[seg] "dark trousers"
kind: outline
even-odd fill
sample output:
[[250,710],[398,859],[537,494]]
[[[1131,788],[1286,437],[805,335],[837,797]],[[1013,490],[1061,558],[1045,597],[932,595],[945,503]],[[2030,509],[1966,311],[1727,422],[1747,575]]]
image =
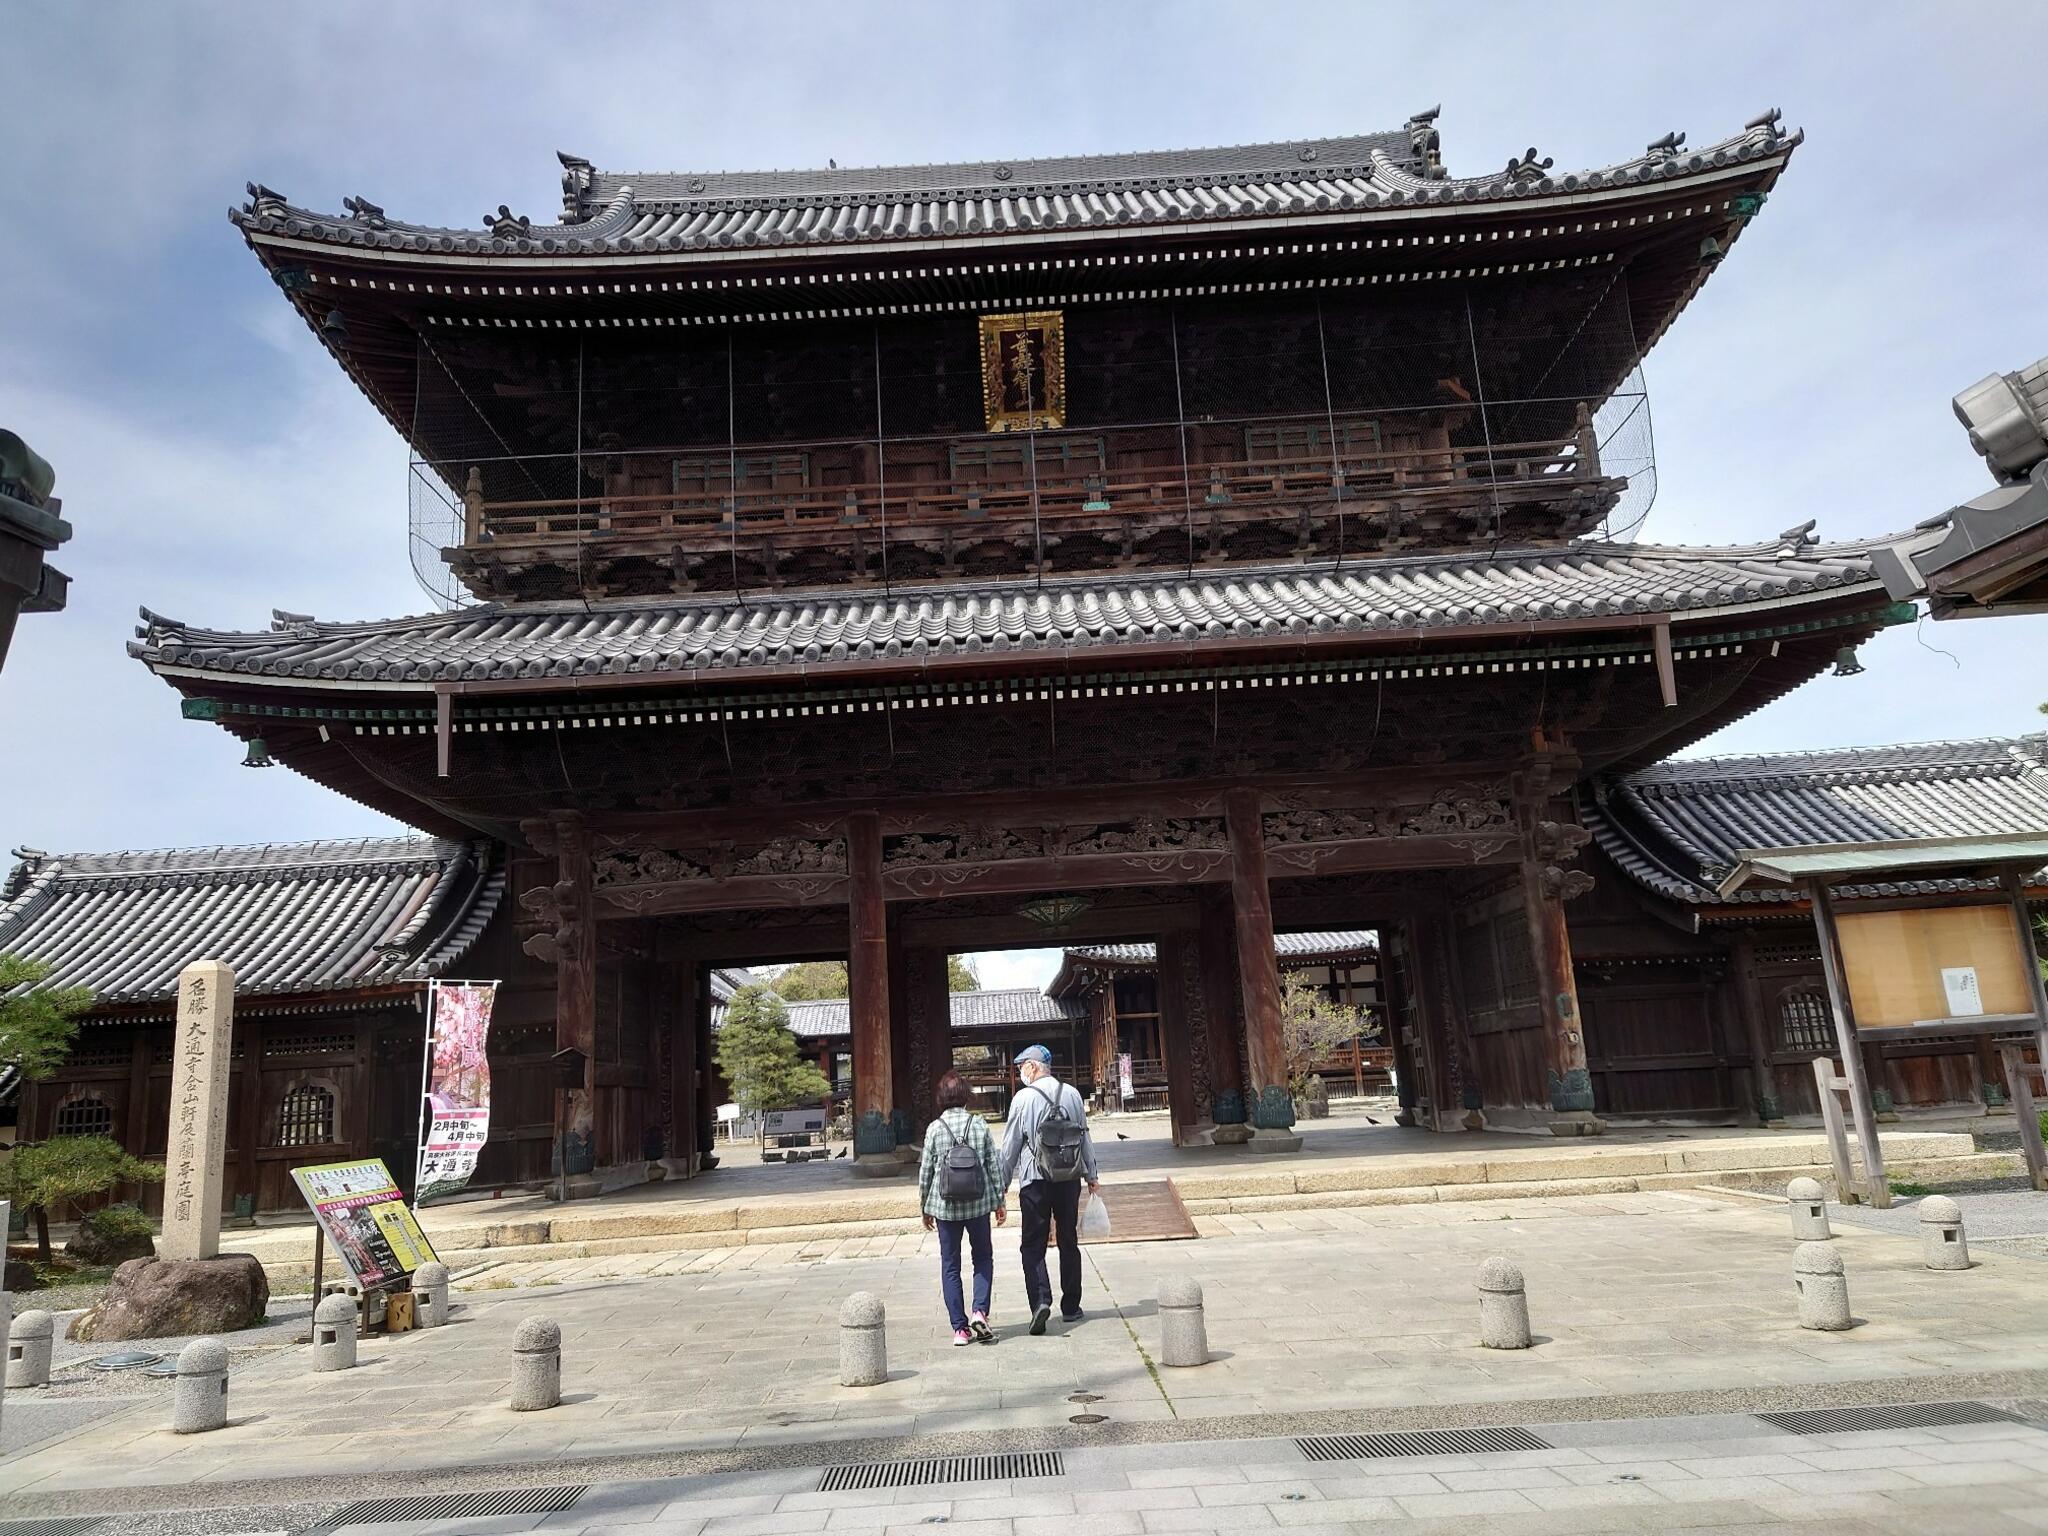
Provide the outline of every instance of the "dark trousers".
[[989,1215],[985,1214],[967,1221],[938,1220],[937,1227],[940,1248],[942,1293],[954,1331],[966,1330],[970,1321],[963,1305],[961,1257],[961,1239],[964,1230],[969,1243],[972,1259],[974,1312],[985,1317],[989,1311],[993,1276],[993,1256]]
[[1079,1198],[1083,1187],[1081,1181],[1059,1182],[1037,1180],[1020,1187],[1022,1226],[1020,1239],[1023,1273],[1028,1302],[1034,1310],[1053,1301],[1046,1260],[1048,1231],[1056,1231],[1060,1260],[1060,1307],[1063,1314],[1078,1312],[1081,1306],[1082,1271],[1078,1239]]

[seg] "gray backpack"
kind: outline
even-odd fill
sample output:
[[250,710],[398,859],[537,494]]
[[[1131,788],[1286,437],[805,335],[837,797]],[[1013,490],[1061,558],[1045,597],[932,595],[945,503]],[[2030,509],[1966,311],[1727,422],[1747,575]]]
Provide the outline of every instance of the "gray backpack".
[[951,1204],[968,1204],[984,1198],[987,1191],[986,1173],[982,1158],[969,1141],[963,1141],[953,1131],[942,1114],[938,1122],[952,1142],[941,1157],[937,1181],[937,1191],[941,1199]]
[[1084,1125],[1070,1118],[1064,1109],[1060,1093],[1041,1093],[1050,1106],[1035,1128],[1033,1150],[1040,1176],[1050,1182],[1064,1183],[1078,1180],[1082,1174],[1082,1152],[1086,1136]]

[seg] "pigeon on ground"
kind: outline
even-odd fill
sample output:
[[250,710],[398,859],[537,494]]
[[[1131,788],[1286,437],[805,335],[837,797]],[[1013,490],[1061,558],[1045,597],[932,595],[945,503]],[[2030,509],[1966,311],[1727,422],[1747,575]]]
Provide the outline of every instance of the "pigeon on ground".
[[1125,1133],[1118,1132],[1116,1135],[1117,1139],[1121,1141],[1126,1141],[1130,1139]]
[[848,1150],[843,1148],[835,1154],[836,1157],[842,1159],[848,1157]]

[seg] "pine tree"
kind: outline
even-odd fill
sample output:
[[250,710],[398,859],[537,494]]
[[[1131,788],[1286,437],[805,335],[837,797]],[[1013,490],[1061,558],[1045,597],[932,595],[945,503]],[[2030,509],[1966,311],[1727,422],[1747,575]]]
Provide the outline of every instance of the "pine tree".
[[0,1063],[14,1063],[28,1079],[45,1079],[65,1059],[77,1030],[79,1016],[90,1008],[94,994],[87,988],[39,989],[37,985],[49,975],[49,966],[10,954],[0,954]]
[[157,1182],[164,1178],[164,1165],[135,1158],[111,1138],[103,1136],[61,1136],[40,1143],[16,1147],[0,1166],[0,1192],[22,1211],[35,1217],[39,1258],[46,1263],[53,1257],[47,1215],[54,1205],[107,1192],[126,1182]]
[[716,1037],[716,1061],[736,1104],[749,1113],[780,1109],[829,1098],[832,1087],[818,1067],[799,1057],[796,1038],[789,1028],[787,1008],[781,996],[767,986],[757,984],[739,989],[727,1004],[723,1024]]

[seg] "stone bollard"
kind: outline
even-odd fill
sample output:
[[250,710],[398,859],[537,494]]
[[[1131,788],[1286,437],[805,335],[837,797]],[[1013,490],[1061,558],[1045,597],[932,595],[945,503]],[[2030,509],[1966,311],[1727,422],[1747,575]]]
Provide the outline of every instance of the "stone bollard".
[[1494,1349],[1526,1349],[1532,1346],[1524,1279],[1521,1271],[1502,1255],[1485,1260],[1479,1271],[1481,1346]]
[[199,1338],[185,1346],[176,1359],[177,1373],[173,1386],[173,1433],[184,1434],[210,1431],[224,1427],[227,1421],[228,1349],[219,1338]]
[[42,1310],[30,1310],[14,1319],[7,1347],[5,1386],[10,1389],[39,1387],[49,1384],[52,1364],[54,1325],[52,1314]]
[[1161,1364],[1170,1367],[1192,1367],[1204,1365],[1209,1361],[1202,1290],[1197,1282],[1185,1278],[1172,1278],[1160,1285],[1158,1305],[1161,1322]]
[[1922,1200],[1919,1213],[1925,1266],[1931,1270],[1965,1270],[1971,1267],[1962,1213],[1957,1202],[1945,1196],[1931,1195]]
[[436,1261],[430,1261],[419,1266],[412,1276],[412,1288],[415,1299],[414,1323],[417,1328],[431,1328],[445,1325],[449,1316],[449,1273],[445,1265]]
[[561,1398],[561,1330],[551,1319],[536,1316],[522,1320],[515,1334],[510,1408],[514,1411],[536,1411],[550,1409],[558,1405]]
[[842,1307],[840,1318],[840,1381],[843,1386],[854,1387],[880,1385],[888,1379],[884,1304],[874,1294],[863,1291],[850,1295]]
[[1811,1178],[1794,1178],[1787,1187],[1787,1198],[1790,1209],[1793,1235],[1799,1241],[1831,1241],[1832,1234],[1826,1206],[1825,1191],[1819,1182]]
[[1848,1291],[1843,1262],[1839,1252],[1829,1243],[1805,1241],[1797,1245],[1794,1256],[1795,1285],[1798,1293],[1798,1321],[1802,1328],[1823,1331],[1842,1331],[1851,1327]]
[[345,1294],[337,1293],[323,1297],[314,1313],[314,1339],[311,1347],[314,1371],[348,1370],[356,1365],[359,1321],[357,1303]]

